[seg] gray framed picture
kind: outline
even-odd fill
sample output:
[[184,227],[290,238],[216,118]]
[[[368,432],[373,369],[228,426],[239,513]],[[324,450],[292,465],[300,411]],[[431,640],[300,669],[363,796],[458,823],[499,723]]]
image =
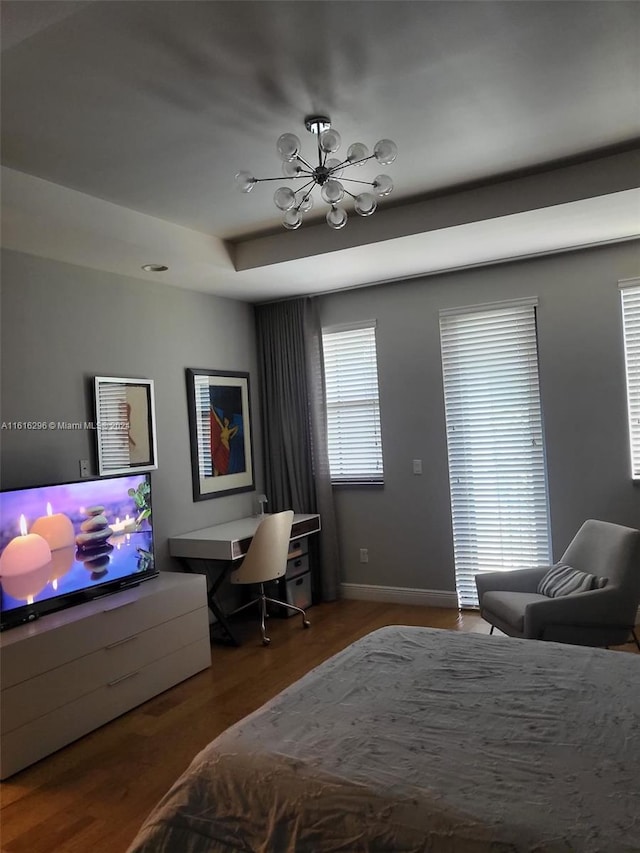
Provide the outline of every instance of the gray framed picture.
[[157,468],[157,449],[155,419],[154,380],[99,376],[94,378],[95,408],[95,423],[97,450],[98,474],[103,475],[153,470]]

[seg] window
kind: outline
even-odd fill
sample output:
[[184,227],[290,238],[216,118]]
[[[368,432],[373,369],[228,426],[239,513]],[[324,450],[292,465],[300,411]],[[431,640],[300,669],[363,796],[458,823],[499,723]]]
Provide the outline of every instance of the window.
[[375,328],[375,321],[360,324],[335,327],[323,330],[324,369],[326,386],[328,441],[328,451],[332,483],[366,484],[383,482],[383,466],[380,421]]
[[545,460],[539,388],[535,302],[524,300],[441,312],[440,326],[457,594],[460,606],[478,606],[474,575],[481,572],[524,568],[550,563],[550,541]]
[[621,292],[624,342],[629,428],[629,435],[632,479],[640,481],[640,278],[620,282]]

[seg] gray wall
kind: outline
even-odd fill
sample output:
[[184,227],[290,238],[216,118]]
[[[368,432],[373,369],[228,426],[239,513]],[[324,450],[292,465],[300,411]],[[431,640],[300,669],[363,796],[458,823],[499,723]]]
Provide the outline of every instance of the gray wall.
[[[596,517],[640,527],[640,486],[629,479],[623,351],[617,279],[639,275],[640,243],[626,244],[327,295],[320,300],[324,324],[376,318],[386,479],[384,490],[339,490],[336,494],[344,582],[451,591],[455,589],[437,311],[442,308],[534,295],[539,297],[539,352],[548,462],[554,556],[560,554],[584,518]],[[159,566],[172,568],[166,553],[166,537],[252,513],[254,493],[194,503],[192,497],[184,367],[249,370],[251,381],[257,490],[262,490],[262,464],[253,311],[247,304],[108,274],[12,252],[4,252],[2,274],[2,420],[84,420],[91,417],[90,378],[95,375],[138,376],[155,379],[159,469],[152,473]],[[8,487],[78,478],[78,459],[94,458],[93,433],[71,431],[17,433],[1,432],[2,485]],[[412,475],[411,460],[423,459],[423,476]],[[369,564],[358,563],[358,548],[369,548]]]
[[[263,489],[253,308],[245,303],[169,287],[155,281],[150,283],[8,251],[2,253],[1,348],[2,363],[1,416],[2,421],[92,421],[91,378],[96,375],[152,378],[155,383],[156,413],[159,468],[152,472],[154,523],[159,569],[175,568],[167,554],[167,537],[253,513],[254,492],[193,502],[187,413],[185,367],[250,371],[253,418],[254,469],[258,491]],[[78,479],[80,459],[90,459],[95,473],[94,435],[92,431],[4,431],[0,435],[2,487],[6,488]]]
[[[439,309],[530,296],[539,297],[538,320],[541,387],[545,425],[553,548],[557,560],[582,521],[592,517],[640,527],[640,484],[630,481],[623,347],[618,280],[640,274],[640,244],[635,242],[322,296],[321,311],[323,325],[367,319],[376,319],[385,479],[384,490],[342,489],[336,493],[344,582],[451,591],[455,588],[439,334]],[[412,475],[413,458],[423,459],[423,476]],[[359,564],[360,547],[369,548],[369,563]]]

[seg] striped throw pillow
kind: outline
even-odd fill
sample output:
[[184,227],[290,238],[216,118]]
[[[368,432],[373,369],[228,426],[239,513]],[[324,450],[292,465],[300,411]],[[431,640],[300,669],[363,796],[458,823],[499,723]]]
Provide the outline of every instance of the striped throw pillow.
[[557,563],[543,576],[538,586],[537,592],[548,597],[559,597],[601,588],[607,584],[607,578],[599,578],[592,574],[586,573],[562,563]]

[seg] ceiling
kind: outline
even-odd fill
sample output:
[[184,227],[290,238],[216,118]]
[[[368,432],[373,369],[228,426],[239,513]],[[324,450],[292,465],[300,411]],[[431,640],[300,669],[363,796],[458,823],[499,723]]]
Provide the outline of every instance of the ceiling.
[[[224,2],[3,0],[2,7],[2,225],[4,246],[116,273],[253,301],[324,291],[465,266],[638,237],[640,221],[638,141],[640,137],[640,4],[633,2],[543,2],[379,0],[252,0]],[[392,175],[396,189],[371,218],[352,216],[340,233],[326,227],[321,199],[298,232],[284,231],[271,197],[278,183],[258,184],[250,194],[237,193],[232,176],[242,168],[264,178],[281,174],[274,141],[286,130],[297,133],[310,160],[316,143],[303,127],[305,115],[326,112],[347,145],[390,137],[399,145],[399,159],[387,168],[368,164],[360,171],[366,181],[382,170]],[[140,266],[152,262],[169,265],[167,273],[144,273]]]

